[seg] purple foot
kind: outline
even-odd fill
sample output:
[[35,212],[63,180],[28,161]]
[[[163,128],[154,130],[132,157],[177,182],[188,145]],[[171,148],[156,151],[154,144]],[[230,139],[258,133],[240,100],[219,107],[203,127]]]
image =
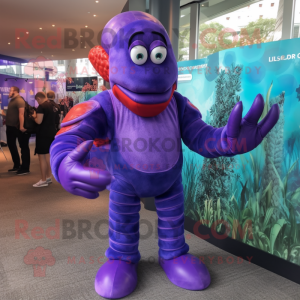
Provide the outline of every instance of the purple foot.
[[175,285],[188,290],[202,290],[208,287],[211,281],[209,273],[204,263],[200,262],[196,257],[190,254],[186,254],[179,257],[169,260],[165,260],[160,257],[160,264],[170,281]]
[[98,271],[95,280],[95,291],[101,296],[105,298],[112,299],[122,298],[128,295],[133,292],[137,284],[137,264],[132,264],[124,261],[114,260],[108,260]]

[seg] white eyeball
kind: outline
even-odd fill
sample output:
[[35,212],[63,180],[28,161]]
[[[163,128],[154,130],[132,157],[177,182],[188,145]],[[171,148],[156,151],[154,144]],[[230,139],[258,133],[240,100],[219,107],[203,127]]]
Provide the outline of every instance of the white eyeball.
[[144,64],[147,60],[148,56],[148,53],[145,47],[143,46],[138,45],[138,46],[133,47],[130,52],[130,55],[132,60],[135,64],[140,65]]
[[159,47],[155,47],[151,52],[151,53],[150,57],[152,62],[156,64],[161,64],[166,58],[167,54],[167,50],[166,48],[162,46],[157,46]]

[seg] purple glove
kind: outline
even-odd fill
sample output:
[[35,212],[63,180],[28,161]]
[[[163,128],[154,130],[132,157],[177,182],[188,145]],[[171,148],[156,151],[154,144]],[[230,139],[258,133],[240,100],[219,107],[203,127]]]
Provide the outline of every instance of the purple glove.
[[93,141],[85,141],[72,151],[64,158],[59,167],[58,175],[60,182],[64,189],[71,193],[75,195],[81,196],[90,199],[96,199],[99,195],[99,191],[106,189],[106,186],[110,184],[111,176],[109,172],[83,166],[83,161],[86,156],[89,152],[93,144]]
[[258,93],[249,111],[243,119],[242,116],[243,107],[242,102],[238,102],[233,109],[231,113],[227,124],[224,128],[220,128],[221,132],[221,138],[218,142],[217,151],[222,155],[233,155],[245,153],[250,151],[257,147],[261,143],[263,139],[275,125],[278,121],[280,112],[278,104],[273,105],[263,120],[258,123],[264,109],[264,101],[262,95]]

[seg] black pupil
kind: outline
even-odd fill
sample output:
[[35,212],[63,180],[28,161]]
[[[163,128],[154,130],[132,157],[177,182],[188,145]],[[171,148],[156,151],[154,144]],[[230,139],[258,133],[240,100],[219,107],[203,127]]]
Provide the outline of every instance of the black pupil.
[[137,59],[139,60],[143,59],[144,55],[142,53],[138,53],[140,54],[137,54]]
[[157,53],[156,55],[156,59],[162,59],[162,54],[161,53]]

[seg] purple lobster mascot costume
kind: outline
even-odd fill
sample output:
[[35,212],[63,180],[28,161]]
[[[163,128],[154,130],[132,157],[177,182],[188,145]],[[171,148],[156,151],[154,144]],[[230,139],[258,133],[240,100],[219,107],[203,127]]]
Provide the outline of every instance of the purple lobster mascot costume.
[[[176,91],[178,72],[177,64],[168,35],[161,23],[151,15],[141,12],[133,11],[119,14],[109,21],[102,34],[102,46],[97,46],[90,50],[89,59],[101,76],[110,83],[112,89],[102,92],[88,101],[74,106],[65,119],[51,147],[51,166],[55,177],[68,192],[90,199],[98,198],[98,192],[110,187],[109,210],[109,247],[106,252],[108,260],[99,270],[95,279],[95,289],[98,294],[107,298],[121,298],[132,293],[137,284],[137,265],[140,259],[139,246],[139,214],[141,197],[155,197],[158,218],[159,256],[160,264],[170,281],[179,287],[190,290],[202,290],[210,285],[210,275],[204,264],[193,259],[184,237],[184,198],[181,174],[183,160],[181,140],[192,150],[207,158],[215,158],[221,156],[232,156],[250,151],[261,143],[263,139],[276,123],[279,117],[279,108],[275,104],[264,119],[258,123],[264,108],[264,101],[261,95],[257,95],[249,112],[242,118],[243,104],[239,101],[233,109],[226,126],[221,128],[215,128],[206,124],[202,119],[201,114],[191,102]],[[86,161],[91,149],[105,146],[109,149],[104,160],[106,169],[94,168],[87,165]]]

